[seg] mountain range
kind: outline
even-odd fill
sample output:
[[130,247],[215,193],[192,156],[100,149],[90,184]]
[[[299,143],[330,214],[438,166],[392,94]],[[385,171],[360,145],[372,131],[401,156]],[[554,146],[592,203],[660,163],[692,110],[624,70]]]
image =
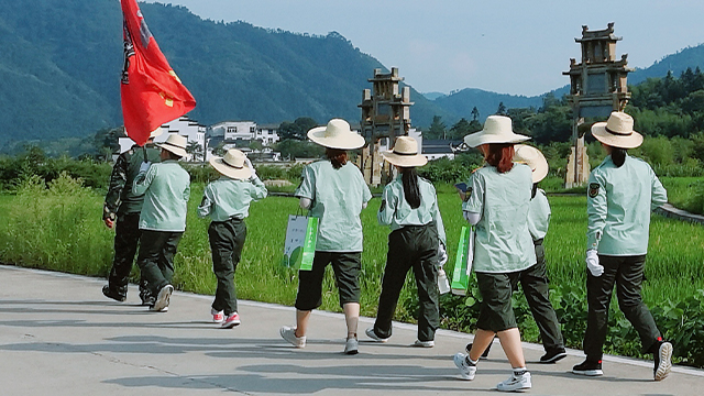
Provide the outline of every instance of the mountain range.
[[[318,36],[259,28],[244,22],[224,23],[201,19],[183,7],[144,2],[140,6],[151,30],[173,68],[198,101],[198,105],[188,116],[206,125],[225,120],[253,120],[259,123],[277,123],[310,116],[321,124],[334,117],[357,121],[361,114],[357,106],[362,100],[362,89],[371,88],[368,79],[373,77],[375,68],[388,69],[372,56],[363,53],[348,40],[336,32]],[[100,129],[122,125],[119,92],[119,77],[122,65],[122,19],[119,2],[115,0],[34,0],[0,3],[0,45],[5,50],[0,62],[0,142],[36,139],[42,140],[86,136]],[[500,94],[474,89],[464,89],[449,95],[433,95],[430,99],[411,89],[411,117],[414,126],[427,127],[435,115],[441,116],[446,123],[454,123],[462,117],[470,119],[473,106],[478,107],[482,119],[495,112],[501,101],[507,107],[540,107],[543,96],[529,97]],[[628,82],[663,76],[669,69],[677,74],[687,67],[704,66],[704,45],[686,49],[664,58],[649,68],[635,72]],[[559,97],[566,91],[564,87],[553,92]]]

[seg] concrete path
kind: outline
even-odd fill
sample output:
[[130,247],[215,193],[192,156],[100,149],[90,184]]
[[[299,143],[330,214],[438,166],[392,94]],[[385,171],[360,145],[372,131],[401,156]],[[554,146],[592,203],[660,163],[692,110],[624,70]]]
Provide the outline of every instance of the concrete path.
[[[308,347],[296,350],[279,338],[279,326],[294,324],[293,308],[244,301],[240,302],[243,324],[232,330],[218,330],[209,320],[211,297],[175,292],[169,313],[153,313],[140,306],[136,289],[132,289],[125,304],[103,298],[100,290],[104,280],[4,266],[0,266],[0,395],[151,395],[215,395],[230,394],[253,395],[355,395],[496,394],[495,385],[508,377],[509,367],[501,348],[495,344],[488,361],[481,361],[475,381],[469,382],[460,379],[450,357],[472,339],[469,335],[440,330],[433,349],[419,349],[408,346],[415,340],[415,326],[399,324],[393,337],[387,344],[361,343],[359,356],[343,356],[344,319],[338,314],[316,312],[312,318]],[[528,393],[538,395],[704,395],[704,371],[677,367],[668,379],[659,383],[652,382],[652,363],[615,357],[604,358],[605,376],[596,378],[577,377],[569,373],[572,366],[582,361],[581,351],[571,351],[567,358],[555,365],[527,364],[533,378],[533,387]],[[528,362],[537,362],[543,351],[539,345],[524,344]],[[372,324],[372,319],[362,318],[360,332]]]

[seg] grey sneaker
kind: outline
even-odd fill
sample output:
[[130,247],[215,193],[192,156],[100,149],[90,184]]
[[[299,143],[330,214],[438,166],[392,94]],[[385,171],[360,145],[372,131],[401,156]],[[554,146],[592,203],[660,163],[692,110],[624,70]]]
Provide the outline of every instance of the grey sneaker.
[[301,338],[295,336],[296,328],[293,328],[285,326],[280,329],[280,334],[282,338],[297,348],[302,348],[306,346],[306,336],[300,337]]
[[424,341],[416,340],[413,345],[415,347],[430,348],[434,347],[434,341],[432,340],[428,341]]
[[659,348],[657,353],[654,358],[654,381],[662,381],[670,374],[672,366],[671,360],[673,349],[673,345],[669,342],[662,342]]
[[513,374],[506,380],[502,382],[497,385],[497,390],[507,392],[513,392],[525,389],[529,389],[532,387],[531,380],[530,372],[526,372],[520,375]]
[[390,338],[383,338],[378,336],[375,332],[373,327],[371,327],[366,329],[365,334],[370,338],[376,342],[380,342],[383,343],[387,342]]
[[170,302],[170,298],[174,290],[174,286],[168,284],[160,289],[153,307],[152,310],[157,311],[162,311],[169,306]]
[[463,353],[458,353],[453,356],[453,360],[456,366],[460,371],[461,377],[466,380],[470,381],[474,379],[476,371],[476,365],[471,364],[468,360],[468,355]]
[[344,350],[344,354],[351,355],[359,354],[358,353],[358,340],[355,338],[348,338],[346,341]]

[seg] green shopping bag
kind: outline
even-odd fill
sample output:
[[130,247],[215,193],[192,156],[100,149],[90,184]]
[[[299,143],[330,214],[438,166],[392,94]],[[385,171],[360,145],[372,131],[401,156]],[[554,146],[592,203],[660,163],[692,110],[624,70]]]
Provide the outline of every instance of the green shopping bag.
[[284,250],[283,266],[296,268],[302,271],[311,271],[313,263],[317,241],[319,218],[296,215],[289,215]]
[[464,296],[467,290],[473,262],[474,244],[474,227],[463,226],[462,228],[452,277],[451,288],[452,294]]

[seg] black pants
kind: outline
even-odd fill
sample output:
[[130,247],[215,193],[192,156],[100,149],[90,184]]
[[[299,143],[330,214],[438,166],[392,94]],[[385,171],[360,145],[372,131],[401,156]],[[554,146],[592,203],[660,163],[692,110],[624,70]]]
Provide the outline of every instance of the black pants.
[[644,352],[649,352],[658,341],[661,335],[648,308],[642,301],[640,293],[645,264],[645,255],[635,256],[613,256],[599,255],[600,264],[604,266],[604,272],[599,278],[587,273],[587,288],[589,309],[587,327],[583,345],[588,360],[596,361],[601,359],[603,354],[603,345],[605,341],[607,331],[609,307],[613,290],[615,283],[619,307],[639,334]]
[[549,298],[549,287],[548,283],[544,249],[541,240],[535,243],[535,250],[537,259],[537,263],[529,268],[520,272],[519,280],[527,301],[539,330],[543,345],[546,351],[551,350],[564,348],[564,343],[560,328],[560,324]]
[[[117,218],[114,243],[114,256],[111,270],[108,279],[110,289],[114,292],[123,296],[127,294],[129,279],[138,245],[141,235],[139,224],[140,212],[132,213],[119,214]],[[143,300],[147,297],[143,277],[140,281],[140,296]]]
[[299,284],[295,307],[299,310],[306,311],[315,309],[322,305],[322,285],[326,267],[331,264],[335,275],[335,279],[339,290],[340,308],[349,303],[359,303],[360,297],[359,274],[361,270],[361,252],[332,252],[316,251],[311,271],[299,271]]
[[142,230],[138,260],[138,264],[141,270],[146,287],[155,297],[161,288],[171,283],[174,272],[174,257],[177,251],[178,244],[184,232],[172,232],[164,231]]
[[214,273],[217,279],[217,287],[214,301],[211,307],[216,311],[223,311],[226,316],[238,311],[236,288],[234,282],[234,276],[236,268],[241,258],[241,254],[246,237],[246,225],[242,220],[236,219],[232,219],[222,222],[211,222],[208,231],[209,239],[212,255]]
[[384,273],[378,311],[374,327],[375,334],[385,339],[392,335],[392,321],[396,308],[399,296],[404,284],[408,271],[412,268],[415,276],[418,293],[419,304],[418,323],[418,341],[434,341],[435,332],[439,325],[439,292],[437,284],[438,268],[438,232],[435,223],[422,226],[408,226],[392,232],[389,236],[389,246],[386,265]]

